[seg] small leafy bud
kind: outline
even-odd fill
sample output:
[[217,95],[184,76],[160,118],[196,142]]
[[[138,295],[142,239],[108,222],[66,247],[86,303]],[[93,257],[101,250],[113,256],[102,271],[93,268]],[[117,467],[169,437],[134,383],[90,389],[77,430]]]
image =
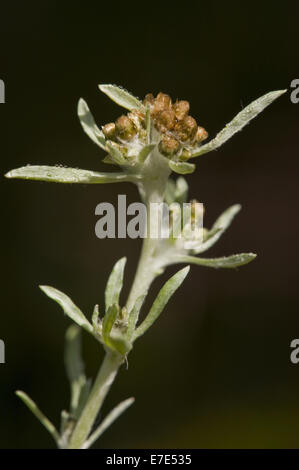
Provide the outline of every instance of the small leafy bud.
[[195,138],[194,137],[195,142],[199,143],[203,141],[208,138],[208,133],[204,128],[199,126],[196,133]]
[[135,126],[132,120],[126,116],[123,115],[117,119],[115,124],[116,128],[116,132],[118,136],[122,139],[126,140],[130,140],[136,135],[137,131]]
[[174,112],[170,108],[169,110],[165,110],[158,114],[158,115],[155,122],[157,129],[161,131],[162,132],[164,132],[168,130],[172,130],[174,128],[176,120],[175,121],[175,116]]
[[159,147],[160,152],[166,156],[169,157],[177,153],[180,147],[180,142],[179,144],[178,140],[171,136],[167,135],[163,135],[163,136],[160,142]]
[[178,120],[182,120],[188,114],[190,107],[189,103],[188,101],[180,100],[182,101],[177,101],[173,106],[173,108],[175,115]]
[[103,133],[107,139],[112,140],[115,136],[115,129],[116,131],[115,124],[113,123],[109,123],[102,127],[102,129]]
[[184,148],[181,154],[180,155],[180,160],[182,161],[186,161],[191,158],[192,154],[191,151],[185,148]]
[[161,92],[157,95],[156,100],[156,102],[161,103],[163,106],[163,108],[170,108],[172,105],[172,101],[169,95],[165,94]]
[[197,124],[194,118],[190,116],[186,116],[182,121],[178,121],[176,125],[175,126],[175,131],[177,135],[178,138],[182,141],[192,140],[194,138],[197,131]]
[[145,97],[143,101],[144,106],[149,106],[154,104],[154,97],[152,93],[148,93]]

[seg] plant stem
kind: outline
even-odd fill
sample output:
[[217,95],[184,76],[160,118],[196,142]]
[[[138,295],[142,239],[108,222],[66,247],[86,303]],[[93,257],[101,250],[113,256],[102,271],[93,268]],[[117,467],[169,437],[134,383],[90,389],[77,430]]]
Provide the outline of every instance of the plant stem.
[[89,435],[95,420],[107,394],[114,380],[120,365],[124,359],[120,354],[110,352],[106,352],[105,357],[99,371],[88,400],[84,409],[78,421],[71,438],[69,445],[69,449],[80,449]]
[[[155,253],[155,249],[158,239],[152,238],[149,235],[156,221],[151,219],[150,206],[152,202],[158,203],[162,202],[167,179],[169,175],[165,173],[164,177],[143,186],[142,192],[147,208],[147,224],[148,230],[147,235],[143,240],[143,244],[137,269],[127,304],[128,312],[132,309],[138,297],[146,292],[154,279],[159,273],[155,267],[154,261]],[[119,354],[106,351],[106,355],[102,364],[88,400],[71,437],[69,445],[69,449],[80,449],[90,434],[93,425],[108,392],[117,374],[118,370],[125,358]]]

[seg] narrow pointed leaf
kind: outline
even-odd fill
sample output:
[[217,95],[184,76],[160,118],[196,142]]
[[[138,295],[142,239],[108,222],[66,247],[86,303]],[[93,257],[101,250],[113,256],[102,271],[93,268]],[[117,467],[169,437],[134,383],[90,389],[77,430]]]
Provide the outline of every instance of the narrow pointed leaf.
[[72,168],[68,168],[56,166],[34,166],[30,165],[9,171],[5,176],[9,178],[42,181],[58,183],[70,183],[95,184],[125,182],[129,181],[133,182],[137,180],[138,177],[125,174],[126,173],[102,173],[86,170]]
[[99,89],[109,97],[109,98],[120,106],[125,108],[129,110],[144,108],[142,102],[130,93],[124,89],[115,85],[107,84],[99,85]]
[[105,292],[105,298],[106,312],[108,308],[114,304],[119,304],[119,299],[120,293],[122,289],[123,283],[124,270],[126,262],[126,258],[124,257],[117,261],[117,262],[114,266],[108,280]]
[[69,297],[60,291],[52,287],[48,286],[39,286],[42,291],[49,297],[58,303],[62,308],[65,314],[69,316],[73,321],[86,330],[91,333],[93,332],[93,328],[85,316],[81,311],[72,301]]
[[195,166],[196,165],[185,162],[175,162],[171,160],[169,160],[169,166],[171,170],[179,174],[185,175],[183,174],[189,174],[193,173],[195,169]]
[[137,324],[140,311],[146,297],[147,293],[143,295],[137,298],[137,299],[134,306],[129,314],[128,327],[126,334],[127,338],[131,339],[132,336],[134,332],[136,324]]
[[231,122],[226,125],[224,129],[217,134],[215,138],[208,143],[199,147],[192,152],[191,158],[199,156],[214,150],[222,145],[236,133],[239,131],[254,118],[276,99],[286,92],[288,90],[279,90],[268,93],[254,101],[237,114],[235,118]]
[[167,281],[160,291],[149,312],[146,318],[136,330],[133,336],[134,340],[144,334],[160,315],[169,300],[182,283],[187,275],[189,271],[190,267],[189,266],[179,271]]
[[120,150],[112,143],[111,142],[107,142],[107,149],[109,150],[110,156],[113,162],[119,165],[123,165],[127,164],[127,162]]
[[195,264],[214,268],[218,269],[219,268],[236,268],[243,265],[247,264],[255,259],[257,255],[253,253],[244,253],[238,254],[226,257],[214,258],[212,259],[200,258],[193,256],[175,256],[173,263],[182,263]]
[[111,426],[116,419],[129,407],[133,404],[134,400],[134,398],[129,398],[118,405],[107,415],[100,425],[91,435],[84,444],[83,443],[82,449],[87,449],[92,446],[97,439],[102,435],[107,428]]
[[92,325],[96,331],[99,325],[99,306],[97,305],[95,305],[92,316]]
[[197,254],[198,254],[208,250],[208,249],[214,245],[226,230],[229,226],[233,220],[235,216],[241,209],[241,205],[235,204],[223,212],[217,219],[209,232],[207,240],[200,244],[198,248],[192,251]]
[[79,99],[77,112],[80,122],[85,133],[90,137],[93,142],[105,150],[106,148],[106,142],[105,137],[102,131],[98,128],[86,102],[81,98]]
[[146,159],[150,153],[155,147],[155,144],[149,144],[145,146],[144,146],[140,152],[138,156],[138,161],[141,163],[143,163]]
[[102,336],[105,343],[105,344],[109,345],[109,336],[118,315],[119,309],[118,304],[114,304],[109,306],[103,320],[102,325]]
[[16,395],[20,398],[29,409],[49,432],[57,443],[59,443],[58,442],[60,438],[59,434],[55,427],[49,420],[41,411],[38,407],[28,395],[22,391],[15,391]]
[[67,330],[66,334],[65,349],[65,353],[64,357],[67,374],[70,383],[71,393],[71,413],[76,419],[79,415],[78,410],[82,391],[86,385],[86,378],[84,370],[84,364],[82,359],[81,346],[81,329],[75,325],[71,325]]

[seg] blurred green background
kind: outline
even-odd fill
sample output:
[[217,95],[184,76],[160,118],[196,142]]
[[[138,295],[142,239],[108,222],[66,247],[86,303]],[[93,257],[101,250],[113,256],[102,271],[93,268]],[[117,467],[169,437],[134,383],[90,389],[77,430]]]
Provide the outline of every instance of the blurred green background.
[[[255,262],[236,271],[217,271],[193,266],[188,280],[172,299],[163,315],[130,355],[128,371],[123,367],[102,410],[104,414],[122,399],[135,395],[136,403],[98,442],[98,448],[279,448],[299,447],[299,366],[290,362],[290,340],[299,337],[298,280],[298,150],[299,104],[292,104],[288,92],[221,149],[198,160],[196,172],[188,177],[191,195],[205,204],[207,227],[229,205],[241,202],[243,209],[227,233],[207,256],[253,251],[259,255]],[[57,164],[99,170],[108,170],[101,160],[104,155],[82,132],[76,114],[77,99],[86,99],[99,124],[114,120],[122,111],[97,90],[97,83],[117,83],[142,97],[148,92],[168,92],[172,97],[191,100],[191,114],[214,136],[242,107],[268,91],[289,87],[291,80],[299,78],[298,57],[298,8],[267,1],[259,4],[190,2],[180,5],[163,3],[155,4],[67,2],[18,2],[1,5],[0,50],[0,77],[6,84],[6,104],[0,107],[2,173],[25,164]],[[57,424],[60,410],[68,405],[69,393],[63,365],[63,340],[68,321],[57,306],[38,289],[38,284],[50,284],[68,294],[89,316],[95,303],[103,304],[104,285],[115,261],[124,255],[128,256],[123,302],[131,284],[140,248],[140,240],[98,240],[95,235],[95,206],[100,202],[117,200],[117,195],[127,193],[129,202],[136,201],[138,196],[134,185],[73,186],[6,180],[2,178],[2,303],[0,321],[0,336],[6,343],[6,365],[0,365],[0,448],[46,448],[54,446],[46,431],[13,394],[16,389],[24,389]],[[96,343],[84,334],[84,355],[89,376],[94,376],[103,353]],[[149,301],[176,267],[153,284]]]

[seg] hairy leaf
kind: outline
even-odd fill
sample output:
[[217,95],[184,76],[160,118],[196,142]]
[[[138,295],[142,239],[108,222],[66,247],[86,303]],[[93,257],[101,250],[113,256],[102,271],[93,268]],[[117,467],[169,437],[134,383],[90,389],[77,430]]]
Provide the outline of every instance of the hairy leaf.
[[99,85],[99,89],[109,97],[109,98],[120,106],[125,108],[129,110],[144,108],[142,102],[135,97],[130,93],[124,89],[115,85],[107,84]]
[[126,258],[124,257],[117,261],[113,268],[108,280],[105,292],[105,298],[106,312],[108,308],[114,304],[119,304],[119,299],[120,293],[122,289],[123,284],[124,270],[126,262]]
[[102,131],[98,128],[86,102],[80,97],[77,110],[79,119],[83,129],[86,134],[90,137],[93,142],[105,150],[106,148],[106,142],[105,137]]
[[68,168],[56,166],[37,166],[27,165],[27,166],[9,171],[5,176],[9,178],[42,181],[58,183],[72,183],[93,184],[112,183],[132,181],[131,182],[137,181],[138,177],[125,174],[126,173],[100,173],[92,171],[73,168]]
[[59,442],[60,437],[58,432],[55,427],[49,420],[41,411],[35,403],[27,394],[22,391],[15,391],[16,395],[20,398],[29,409],[49,432],[57,443]]
[[175,162],[171,160],[169,160],[169,166],[171,170],[179,174],[183,174],[182,175],[186,174],[190,174],[194,172],[195,168],[196,168],[194,164],[192,164],[185,162]]
[[226,125],[224,129],[217,134],[215,138],[208,143],[199,147],[192,152],[191,158],[199,156],[214,150],[222,145],[247,124],[261,112],[276,99],[288,90],[278,90],[266,94],[253,102],[236,115],[234,119]]
[[257,255],[253,253],[244,253],[240,254],[232,255],[227,257],[213,258],[212,259],[200,258],[193,256],[188,256],[180,255],[173,258],[173,263],[182,263],[195,264],[214,268],[218,269],[219,268],[236,268],[243,265],[247,264],[255,259]]
[[82,447],[82,449],[87,449],[92,446],[95,441],[102,435],[107,428],[111,426],[116,419],[130,406],[134,403],[134,398],[129,398],[118,405],[107,415],[100,425],[91,435],[85,442]]
[[72,301],[69,297],[60,291],[52,287],[48,286],[39,286],[42,291],[49,297],[58,303],[62,308],[65,314],[69,316],[73,321],[86,330],[91,333],[93,332],[93,328],[85,316],[81,311]]
[[187,275],[189,271],[190,267],[188,266],[183,269],[179,271],[166,282],[160,291],[149,312],[146,318],[136,330],[133,336],[134,340],[144,334],[156,320],[159,316],[163,310],[169,300],[182,283]]

